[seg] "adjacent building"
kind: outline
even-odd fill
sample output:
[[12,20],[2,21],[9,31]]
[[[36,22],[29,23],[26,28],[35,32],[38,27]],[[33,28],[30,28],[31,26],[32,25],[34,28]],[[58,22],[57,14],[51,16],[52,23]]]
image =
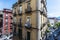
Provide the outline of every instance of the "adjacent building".
[[12,10],[8,9],[4,9],[3,12],[3,32],[2,30],[3,34],[4,35],[8,35],[12,34],[12,26],[13,28],[12,24],[13,20],[12,22],[12,16],[13,18],[12,14]]
[[0,9],[0,38],[2,36],[2,32],[3,24],[3,13]]
[[[13,9],[13,24],[14,26],[13,26],[14,27],[14,38],[16,37],[16,39],[13,39],[13,40],[18,40],[19,39],[19,40],[45,40],[46,37],[46,29],[47,29],[47,8],[46,8],[46,4],[48,4],[46,3],[46,0],[18,0],[18,2],[16,2],[15,4],[14,3],[12,9]],[[19,38],[17,39],[17,38]]]
[[60,22],[60,19],[58,18],[57,17],[57,22]]

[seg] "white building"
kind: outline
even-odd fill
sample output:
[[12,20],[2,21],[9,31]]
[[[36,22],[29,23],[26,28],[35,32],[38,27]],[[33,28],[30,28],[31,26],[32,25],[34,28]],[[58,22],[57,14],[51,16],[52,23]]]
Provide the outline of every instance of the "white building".
[[49,19],[48,17],[49,22],[51,26],[51,27],[55,26],[55,25],[57,21],[58,20],[54,17],[50,17]]
[[60,22],[60,19],[57,18],[57,22]]

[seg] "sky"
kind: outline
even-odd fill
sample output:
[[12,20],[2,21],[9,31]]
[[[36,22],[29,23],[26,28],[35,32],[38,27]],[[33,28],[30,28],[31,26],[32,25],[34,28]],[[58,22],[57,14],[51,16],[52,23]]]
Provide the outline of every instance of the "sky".
[[0,10],[4,10],[2,9],[5,8],[12,9],[12,5],[18,0],[0,0]]
[[[59,17],[60,15],[60,0],[47,0],[47,9],[48,13],[47,11],[48,17]],[[12,9],[12,5],[18,0],[0,0],[0,10],[4,10],[2,9],[5,8]]]
[[60,0],[47,0],[47,12],[48,10],[47,14],[48,12],[48,17],[60,17]]

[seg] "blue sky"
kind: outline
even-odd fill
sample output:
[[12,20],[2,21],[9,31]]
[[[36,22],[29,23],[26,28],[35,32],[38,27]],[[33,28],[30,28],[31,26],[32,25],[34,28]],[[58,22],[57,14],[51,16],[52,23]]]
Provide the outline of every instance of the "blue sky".
[[13,4],[18,0],[0,0],[0,10],[4,10],[2,9],[5,8],[11,9],[12,5]]
[[[59,17],[60,15],[60,0],[47,0],[47,7],[48,13],[48,17]],[[18,0],[0,0],[0,10],[3,10],[1,9],[6,8],[11,9],[12,5],[13,4]]]
[[59,17],[60,15],[60,0],[47,0],[47,7],[48,13],[48,17]]

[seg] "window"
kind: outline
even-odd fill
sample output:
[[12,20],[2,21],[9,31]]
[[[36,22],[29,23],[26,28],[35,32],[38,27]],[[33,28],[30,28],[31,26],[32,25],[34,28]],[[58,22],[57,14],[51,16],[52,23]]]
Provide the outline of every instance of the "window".
[[22,19],[21,17],[20,20],[20,24],[22,20]]
[[30,32],[27,32],[27,40],[30,40]]
[[43,13],[43,7],[44,9],[43,4],[43,3],[41,3],[41,10]]
[[17,21],[15,17],[13,20],[16,24],[16,20]]
[[13,31],[14,35],[16,35],[16,28],[15,26]]
[[8,14],[6,14],[6,17],[8,17]]
[[5,26],[8,27],[8,25]]
[[21,4],[19,10],[20,8],[20,15],[22,12],[22,6]]
[[27,20],[27,22],[30,22],[30,17],[28,15]]
[[46,13],[46,8],[44,6],[44,13]]
[[13,13],[15,13],[15,9],[13,9]]
[[8,19],[4,20],[6,21],[6,26],[8,23]]
[[3,17],[2,13],[1,15],[0,13],[0,17]]

